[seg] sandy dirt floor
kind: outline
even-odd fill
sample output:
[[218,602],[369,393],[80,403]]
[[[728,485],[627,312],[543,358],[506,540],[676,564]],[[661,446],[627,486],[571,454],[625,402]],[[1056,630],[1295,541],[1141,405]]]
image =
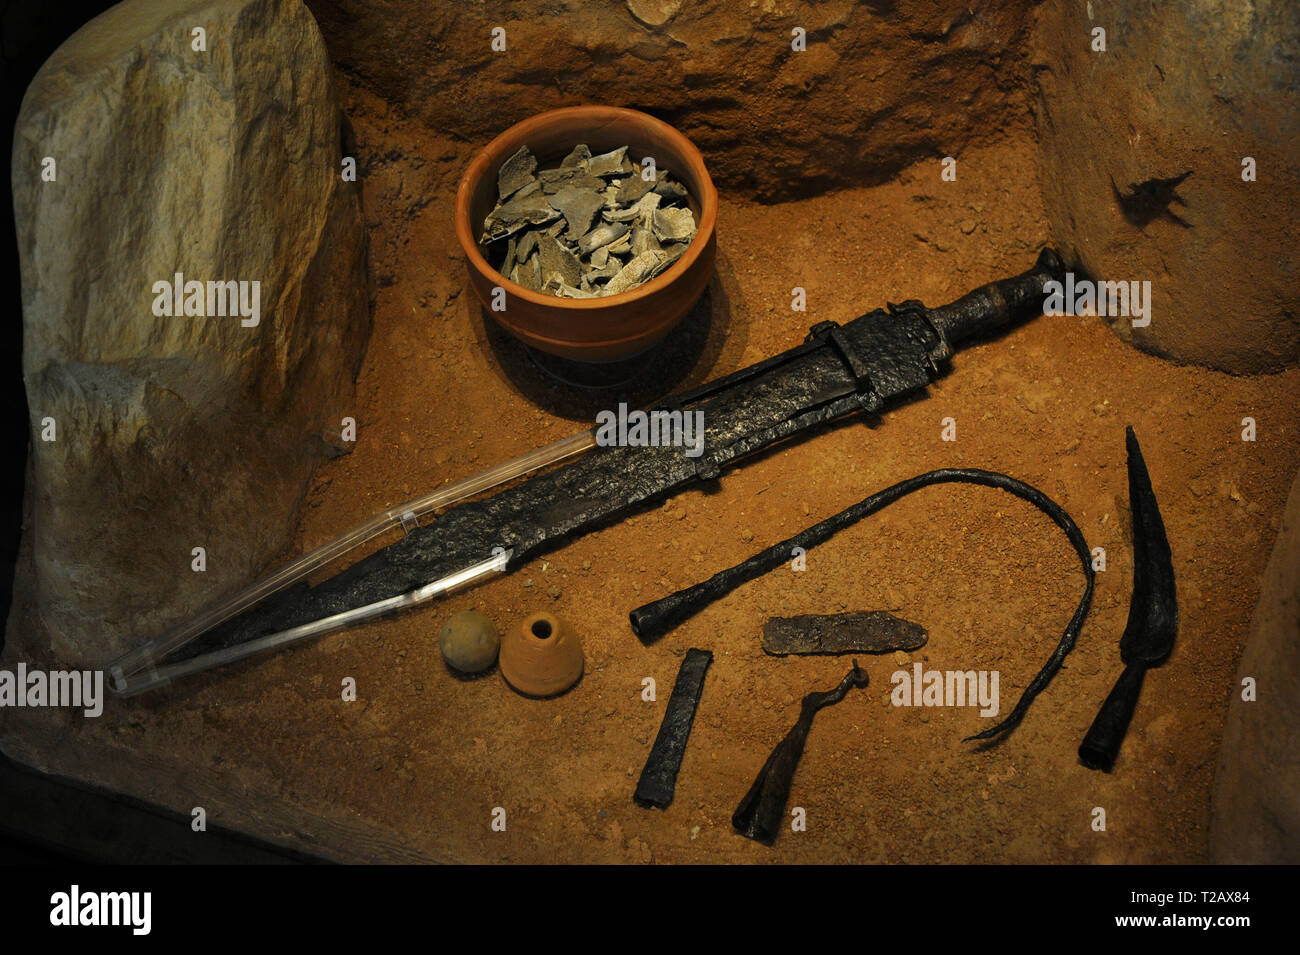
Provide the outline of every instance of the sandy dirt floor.
[[[715,488],[690,490],[433,607],[127,702],[91,722],[52,711],[17,713],[9,735],[28,739],[26,760],[55,769],[94,764],[96,780],[185,811],[203,804],[211,820],[337,858],[541,862],[1206,862],[1210,785],[1234,672],[1299,453],[1294,431],[1300,371],[1249,379],[1175,366],[1126,346],[1097,318],[1043,318],[959,353],[929,394],[872,420],[847,420],[725,472]],[[359,382],[356,450],[321,467],[301,518],[297,546],[305,549],[402,500],[586,427],[619,394],[566,391],[495,330],[467,290],[450,220],[454,184],[474,148],[403,121],[362,89],[344,88],[362,157],[376,301],[374,334]],[[961,157],[958,182],[940,183],[938,162],[916,166],[892,183],[773,206],[722,196],[717,276],[706,305],[623,393],[635,401],[714,378],[799,343],[815,321],[845,321],[888,301],[946,302],[985,282],[1028,269],[1048,233],[1039,198],[1032,140],[1012,138]],[[928,668],[998,670],[1004,714],[1054,647],[1081,594],[1084,577],[1062,532],[1031,506],[994,489],[947,485],[914,494],[809,553],[805,573],[784,569],[743,587],[649,649],[631,634],[628,610],[707,576],[898,480],[941,466],[989,467],[1033,483],[1063,505],[1109,561],[1077,649],[1018,730],[992,750],[960,741],[988,725],[972,708],[901,709],[888,704],[894,656],[862,658],[872,684],[817,716],[790,798],[808,820],[769,849],[734,834],[729,817],[808,691],[832,688],[848,669],[848,658],[767,658],[759,647],[760,626],[769,615],[886,608],[925,625],[931,640],[911,657]],[[1181,629],[1171,661],[1151,675],[1114,774],[1082,769],[1074,751],[1116,676],[1131,582],[1124,425],[1136,427],[1168,527],[1179,585]],[[450,613],[474,607],[509,629],[540,608],[562,615],[583,637],[586,675],[567,696],[539,702],[512,693],[495,670],[475,680],[452,677],[439,656],[437,632]],[[686,648],[715,653],[671,808],[639,809],[630,798]],[[807,288],[808,312],[791,311],[790,289]],[[1255,443],[1240,440],[1243,416],[1259,422]],[[940,441],[942,418],[956,419],[958,441]],[[341,701],[343,678],[356,678],[359,701]],[[658,702],[640,699],[644,677],[657,680]],[[506,832],[491,831],[493,807],[506,809]],[[1106,810],[1107,831],[1093,831],[1094,806]]]

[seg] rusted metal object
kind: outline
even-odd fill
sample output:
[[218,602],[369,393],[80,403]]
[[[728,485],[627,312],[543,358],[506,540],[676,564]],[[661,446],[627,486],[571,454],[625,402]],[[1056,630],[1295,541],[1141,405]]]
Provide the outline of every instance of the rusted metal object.
[[924,628],[885,611],[857,611],[853,612],[819,615],[809,614],[792,617],[773,617],[766,622],[763,629],[762,646],[765,652],[773,656],[800,655],[835,655],[853,652],[882,653],[898,650],[911,651],[924,646],[929,638]]
[[675,784],[702,692],[705,676],[714,656],[710,651],[691,648],[687,653],[681,665],[658,733],[635,790],[634,799],[641,806],[664,808],[671,804],[675,791]]
[[1064,273],[1059,256],[1047,248],[1030,271],[980,288],[949,305],[929,310],[915,302],[875,310],[844,325],[821,323],[802,345],[663,403],[663,410],[703,414],[703,448],[598,446],[574,461],[487,496],[451,506],[430,525],[410,527],[408,535],[314,586],[296,583],[207,632],[170,656],[168,661],[183,660],[285,631],[416,590],[473,566],[495,551],[510,553],[508,569],[562,544],[565,540],[689,486],[713,480],[730,464],[824,423],[858,411],[876,412],[898,398],[920,391],[937,377],[955,342],[1041,312],[1045,284]]
[[1120,652],[1125,668],[1102,706],[1078,750],[1080,761],[1087,767],[1108,772],[1113,768],[1138,701],[1147,669],[1164,664],[1173,649],[1177,631],[1178,616],[1176,590],[1170,546],[1146,465],[1131,425],[1126,430],[1130,503],[1134,549],[1134,579],[1128,620],[1120,642]]
[[799,718],[793,727],[774,749],[733,815],[732,825],[741,835],[770,845],[774,842],[782,826],[794,776],[817,710],[841,701],[852,687],[866,688],[869,676],[858,665],[855,659],[851,670],[834,689],[824,692],[812,692],[802,699]]
[[980,469],[939,469],[902,481],[873,495],[730,568],[724,570],[699,583],[639,607],[629,614],[632,628],[644,642],[654,641],[714,602],[731,593],[734,589],[784,564],[796,548],[807,551],[846,528],[918,489],[941,483],[970,483],[1003,490],[1031,503],[1050,517],[1065,533],[1081,561],[1087,585],[1078,606],[1050,657],[1024,691],[1010,714],[997,725],[972,736],[967,740],[989,740],[1004,736],[1020,724],[1033,700],[1051,681],[1074,646],[1090,606],[1095,580],[1091,554],[1081,531],[1063,508],[1037,489],[1007,475]]

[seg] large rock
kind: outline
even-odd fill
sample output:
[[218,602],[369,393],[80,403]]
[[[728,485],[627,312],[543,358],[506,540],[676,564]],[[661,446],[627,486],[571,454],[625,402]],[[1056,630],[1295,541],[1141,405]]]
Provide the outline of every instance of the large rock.
[[[24,301],[24,366],[32,433],[27,527],[35,577],[17,584],[34,590],[42,634],[20,631],[16,651],[75,665],[97,664],[252,576],[286,545],[309,475],[339,434],[369,330],[369,296],[357,185],[340,181],[341,118],[324,45],[312,16],[298,0],[127,1],[87,24],[54,53],[28,89],[16,128],[12,175]],[[155,284],[179,273],[190,279],[260,282],[260,319],[155,315]],[[206,572],[192,570],[194,547],[206,549]],[[43,157],[55,159],[56,181],[42,181]],[[193,50],[195,27],[206,30],[206,52]]]
[[[718,185],[764,199],[786,199],[838,188],[881,183],[922,158],[938,158],[961,155],[964,148],[1014,124],[1028,125],[1029,65],[1024,56],[1034,0],[833,0],[823,3],[631,0],[625,4],[569,0],[518,0],[509,4],[470,4],[448,0],[390,0],[379,10],[373,0],[307,0],[323,29],[334,60],[396,107],[432,128],[481,145],[512,124],[545,109],[587,103],[643,108],[678,127],[703,151]],[[792,51],[792,30],[802,27],[807,50]],[[505,51],[492,50],[492,30],[505,30]]]
[[[1240,374],[1276,370],[1300,362],[1300,278],[1297,274],[1295,209],[1300,208],[1300,182],[1294,174],[1293,146],[1300,136],[1297,90],[1300,84],[1300,5],[1291,0],[1208,0],[1193,4],[1135,0],[1112,3],[1047,0],[1034,36],[1041,91],[1038,122],[1041,143],[1043,194],[1057,242],[1101,280],[1150,280],[1153,294],[1151,325],[1134,329],[1126,318],[1114,321],[1113,328],[1140,347],[1167,357]],[[1145,184],[1188,174],[1171,201],[1129,202],[1127,212],[1117,197]],[[1256,159],[1257,181],[1242,181],[1244,157]],[[1091,50],[1093,29],[1105,29],[1106,52]]]
[[[1266,571],[1251,629],[1231,695],[1214,788],[1211,839],[1213,861],[1238,864],[1300,864],[1300,641],[1300,474],[1291,489],[1279,534]],[[1256,700],[1242,700],[1242,681],[1248,678],[1256,683]]]

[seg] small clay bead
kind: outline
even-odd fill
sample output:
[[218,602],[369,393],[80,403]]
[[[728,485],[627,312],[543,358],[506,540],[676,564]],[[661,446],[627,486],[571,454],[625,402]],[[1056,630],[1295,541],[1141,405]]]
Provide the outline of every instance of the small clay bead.
[[501,673],[508,684],[521,694],[537,697],[555,696],[568,690],[580,680],[584,666],[584,657],[580,639],[563,621],[549,613],[541,612],[531,616],[518,627],[507,632],[501,646]]
[[441,652],[447,664],[456,670],[466,673],[478,673],[491,667],[497,658],[500,647],[500,636],[492,621],[484,615],[475,611],[462,611],[452,616],[441,630],[440,639]]

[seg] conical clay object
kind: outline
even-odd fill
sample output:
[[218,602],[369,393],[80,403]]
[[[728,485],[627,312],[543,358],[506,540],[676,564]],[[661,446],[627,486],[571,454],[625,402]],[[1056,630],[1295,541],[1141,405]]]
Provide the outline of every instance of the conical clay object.
[[541,697],[557,695],[570,689],[583,674],[584,658],[580,640],[565,623],[549,613],[538,613],[528,618],[516,629],[506,634],[502,640],[499,661],[502,674],[512,688],[525,695]]

